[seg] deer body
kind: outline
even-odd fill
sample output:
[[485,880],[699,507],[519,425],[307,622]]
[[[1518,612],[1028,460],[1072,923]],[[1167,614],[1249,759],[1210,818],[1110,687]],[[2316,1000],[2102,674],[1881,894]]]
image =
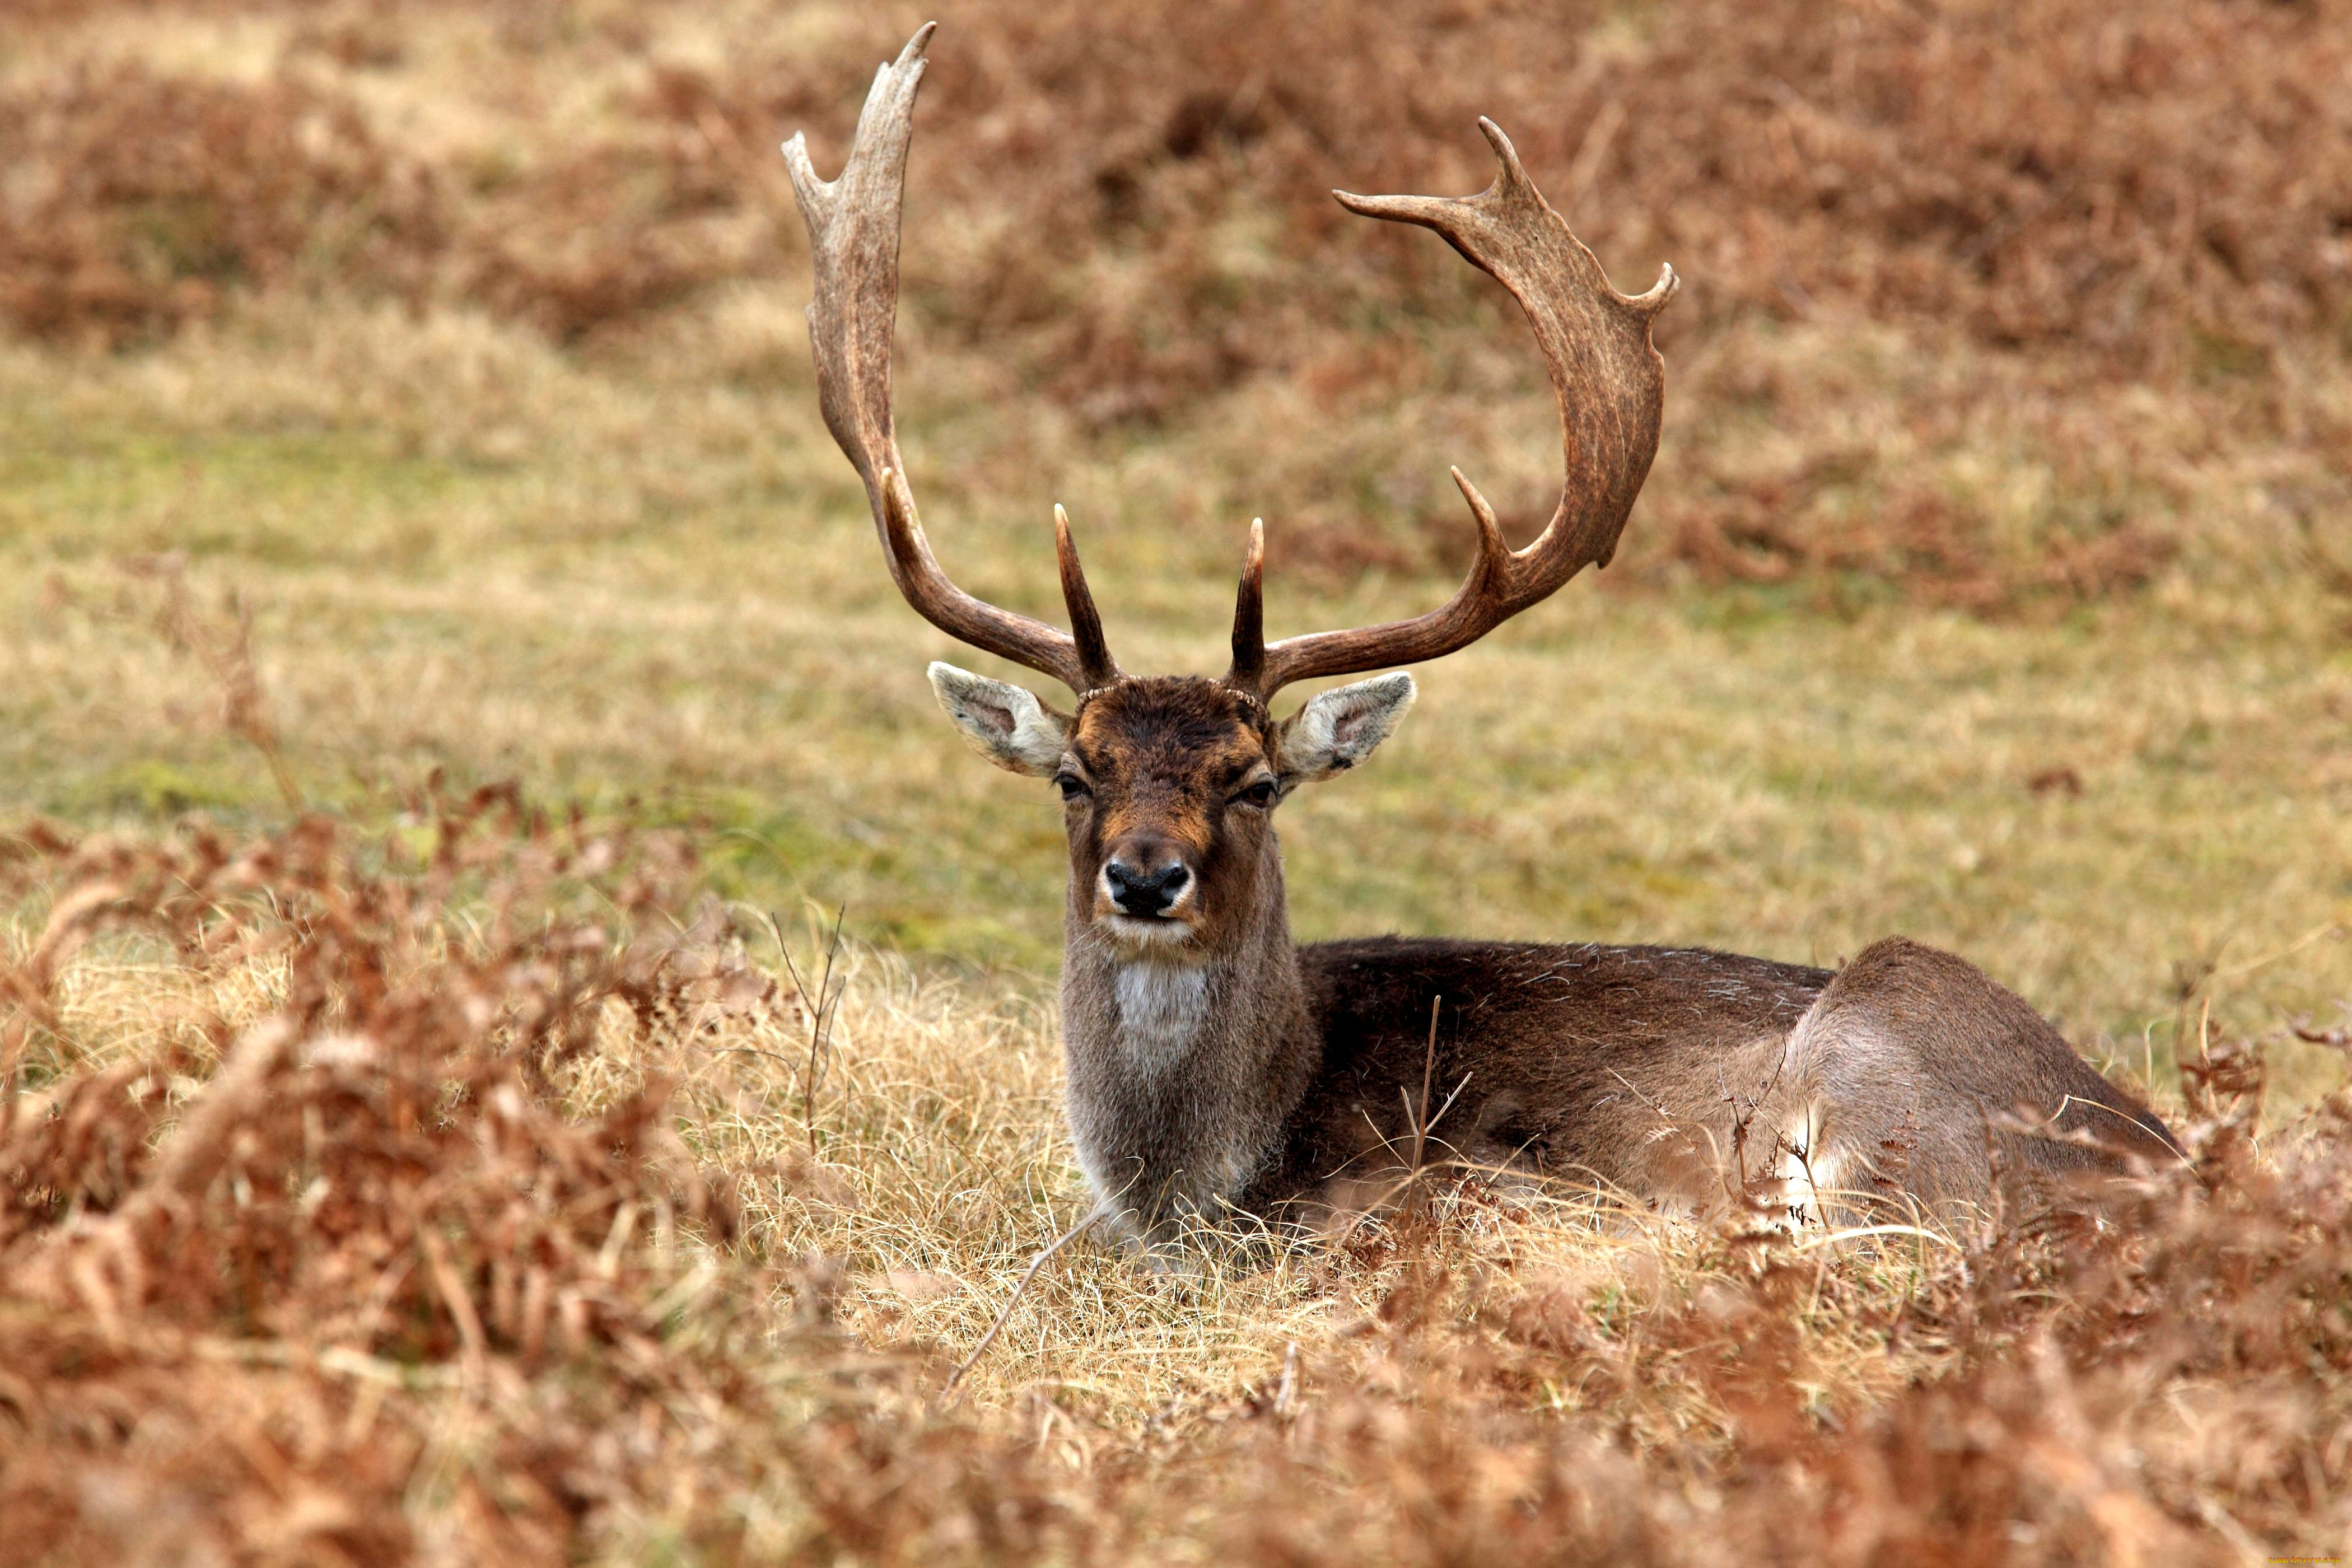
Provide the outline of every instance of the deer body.
[[[1397,1102],[1428,1062],[1439,1108],[1458,1083],[1464,1092],[1428,1132],[1431,1148],[1479,1167],[1528,1169],[1688,1209],[1750,1203],[1811,1218],[1987,1202],[1996,1192],[2031,1196],[2049,1180],[2114,1166],[2116,1148],[2157,1159],[2173,1147],[2160,1121],[2097,1073],[2032,1008],[1960,959],[1895,937],[1872,944],[1839,972],[1700,950],[1383,940],[1321,944],[1301,952],[1323,1024],[1320,1068],[1286,1128],[1281,1162],[1265,1170],[1244,1208],[1294,1203],[1345,1210],[1393,1185],[1397,1156],[1429,1114]],[[1424,997],[1441,998],[1437,1048],[1429,1053]],[[1889,1013],[1932,1011],[1934,1026]],[[2010,1130],[2021,1112],[2035,1131]]]
[[[1101,1002],[1125,977],[1116,960],[1073,966],[1063,982],[1069,1120],[1084,1171],[1120,1232],[1140,1241],[1171,1239],[1190,1216],[1259,1215],[1309,1224],[1380,1206],[1412,1173],[1412,1150],[1425,1136],[1427,1163],[1546,1175],[1697,1211],[1744,1202],[1798,1220],[1856,1217],[1911,1197],[1929,1206],[2033,1194],[2038,1180],[2096,1171],[2109,1162],[2069,1135],[2158,1158],[2172,1147],[2161,1122],[2100,1076],[2023,1003],[1951,955],[1891,938],[1860,955],[1857,973],[1924,965],[1937,969],[1941,998],[1979,1015],[1976,1030],[1884,1028],[1864,1038],[1808,1039],[1841,1005],[1883,1003],[1861,979],[1832,994],[1836,973],[1704,950],[1379,939],[1317,944],[1295,951],[1267,980],[1278,1005],[1254,1011],[1215,1007],[1249,980],[1235,968],[1218,973],[1196,1032],[1139,1061],[1121,1015]],[[2006,1128],[2020,1108],[2063,1106],[2041,1136]],[[1440,1024],[1432,1049],[1425,1001],[1434,998]],[[1418,1100],[1424,1077],[1436,1089],[1427,1110]]]
[[[1279,847],[1269,823],[1233,823],[1176,799],[1187,774],[1116,788],[1109,758],[1151,765],[1134,734],[1162,734],[1220,706],[1210,682],[1150,680],[1087,705],[1057,759],[1086,766],[1091,791],[1066,805],[1074,819],[1062,997],[1068,1119],[1082,1169],[1117,1231],[1143,1243],[1172,1240],[1191,1220],[1250,1215],[1311,1225],[1380,1205],[1422,1162],[1561,1178],[1691,1210],[1747,1205],[1802,1220],[1979,1201],[2100,1165],[2103,1154],[2071,1139],[2159,1156],[2170,1146],[2162,1124],[2090,1068],[2033,1009],[1959,959],[1895,938],[1874,944],[1839,972],[1696,949],[1371,938],[1296,947],[1287,927]],[[1137,942],[1106,921],[1103,866],[1141,805],[1156,829],[1192,842],[1184,860],[1202,892],[1188,942]],[[1243,766],[1247,708],[1233,704],[1234,766]],[[1284,737],[1269,730],[1260,745],[1280,762]],[[1158,761],[1172,772],[1194,753],[1172,749]],[[2021,1110],[2042,1134],[2008,1130]]]
[[1664,382],[1649,325],[1675,291],[1671,268],[1646,294],[1623,297],[1536,189],[1500,130],[1480,122],[1500,166],[1494,186],[1471,199],[1338,196],[1352,212],[1430,227],[1514,294],[1531,324],[1561,408],[1566,479],[1556,513],[1535,542],[1515,551],[1477,489],[1454,472],[1475,524],[1477,551],[1464,585],[1436,611],[1385,626],[1264,639],[1262,524],[1253,523],[1224,677],[1128,677],[1112,658],[1064,515],[1054,509],[1069,633],[977,600],[951,583],[930,552],[896,444],[889,384],[900,196],[929,26],[876,78],[844,173],[821,181],[797,136],[784,149],[816,262],[811,338],[824,418],[863,479],[893,580],[916,610],[950,636],[1055,678],[1078,695],[1066,713],[1017,686],[934,663],[933,691],[968,743],[996,765],[1055,784],[1071,850],[1063,1003],[1069,1121],[1082,1168],[1115,1228],[1145,1244],[1169,1240],[1194,1215],[1308,1221],[1376,1203],[1429,1161],[1450,1161],[1605,1184],[1659,1205],[1778,1205],[1797,1216],[1991,1201],[2005,1188],[2173,1150],[2162,1122],[2094,1071],[2032,1008],[1958,958],[1891,938],[1835,972],[1687,949],[1374,940],[1296,947],[1290,934],[1273,812],[1292,792],[1361,764],[1401,721],[1416,688],[1398,672],[1323,691],[1278,721],[1268,704],[1286,684],[1443,658],[1610,559],[1656,449]]

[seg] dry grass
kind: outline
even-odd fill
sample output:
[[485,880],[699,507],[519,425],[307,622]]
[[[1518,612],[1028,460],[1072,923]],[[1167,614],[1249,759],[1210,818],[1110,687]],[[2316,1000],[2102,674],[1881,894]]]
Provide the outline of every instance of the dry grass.
[[2341,1096],[2258,1145],[2259,1053],[2213,1041],[2174,1109],[2197,1158],[2118,1194],[2120,1226],[2035,1214],[1962,1233],[1855,1241],[1709,1232],[1577,1194],[1501,1194],[1469,1181],[1346,1238],[1169,1275],[1085,1246],[1050,1267],[971,1378],[950,1394],[945,1375],[993,1315],[1024,1255],[1083,1205],[1052,1111],[1050,1018],[988,1008],[863,954],[829,1046],[834,1069],[808,1093],[809,1002],[747,956],[781,933],[682,907],[676,849],[479,801],[425,801],[403,835],[369,846],[315,818],[265,842],[17,839],[19,908],[47,914],[13,938],[0,1239],[0,1540],[24,1563],[1235,1561],[1239,1562],[1713,1561],[1728,1529],[1790,1561],[2234,1562],[2246,1552],[2340,1551],[2352,1414],[2352,1172]]
[[[0,799],[25,830],[7,841],[0,1126],[0,1558],[34,1563],[1485,1561],[2227,1562],[2352,1549],[2352,1262],[2338,999],[2352,995],[2352,814],[2345,23],[2340,5],[1744,6],[1272,6],[974,5],[945,14],[916,155],[900,390],[916,480],[951,570],[991,599],[1051,614],[1043,518],[1068,500],[1129,667],[1212,668],[1244,519],[1273,519],[1277,630],[1424,606],[1466,541],[1443,468],[1459,459],[1523,526],[1555,482],[1550,411],[1517,321],[1439,246],[1344,221],[1322,188],[1465,190],[1485,180],[1470,117],[1494,112],[1622,281],[1671,258],[1690,284],[1667,322],[1669,431],[1620,564],[1422,679],[1428,698],[1376,768],[1286,809],[1299,928],[1691,942],[1825,962],[1895,930],[1975,957],[2195,1131],[2197,1163],[2128,1194],[2117,1232],[2045,1216],[1868,1247],[1703,1231],[1580,1195],[1456,1189],[1348,1239],[1171,1277],[1084,1245],[1049,1264],[952,1400],[940,1395],[1037,1248],[1078,1216],[1049,1005],[1061,852],[1051,807],[966,757],[930,710],[920,662],[956,655],[898,604],[808,385],[803,243],[771,146],[799,126],[837,154],[867,73],[921,16],[836,5],[47,0],[9,7],[0,105]],[[789,911],[846,900],[856,942],[814,1089],[810,1025],[777,931],[814,984],[824,934]]]
[[[0,352],[6,407],[0,765],[15,802],[78,821],[152,826],[191,808],[252,822],[282,809],[269,768],[219,725],[213,682],[149,632],[161,590],[117,563],[179,551],[189,592],[208,614],[239,595],[302,795],[373,821],[437,768],[467,784],[513,776],[538,796],[695,826],[719,888],[772,909],[848,902],[853,931],[919,955],[1050,972],[1059,943],[1060,837],[1050,804],[969,758],[940,722],[919,675],[927,658],[971,658],[914,621],[876,569],[873,533],[793,359],[756,387],[712,384],[736,355],[795,349],[786,302],[746,295],[677,326],[666,356],[583,364],[478,317],[288,306],[127,362]],[[2182,474],[2219,531],[2145,593],[2056,620],[1990,620],[1870,602],[1822,613],[1785,588],[1625,588],[1617,567],[1461,657],[1420,672],[1428,697],[1378,766],[1286,811],[1295,911],[1307,937],[1380,930],[1706,943],[1825,962],[1895,930],[1967,952],[2053,1014],[2095,1057],[2166,1070],[2177,1027],[2176,966],[2222,968],[2224,1030],[2263,1034],[2352,994],[2352,949],[2329,939],[2260,962],[2344,918],[2351,689],[2335,604],[2294,566],[2296,530],[2228,464]],[[1322,427],[1273,386],[1167,439],[1103,450],[1063,438],[1049,415],[992,405],[983,374],[933,365],[916,460],[950,568],[997,601],[1052,614],[1043,500],[1071,503],[1122,655],[1134,668],[1213,668],[1235,531],[1171,525],[1287,489],[1276,448],[1310,449]],[[1330,587],[1277,575],[1271,615],[1281,629],[1425,608],[1444,583],[1376,573]],[[1942,368],[1817,337],[1769,346],[1792,375],[1831,365],[1886,393],[1868,418],[1899,426],[1904,385]],[[1446,447],[1413,428],[1411,403],[1349,435],[1406,451],[1394,466],[1441,469]],[[1990,437],[1966,456],[1990,492],[2029,510],[2042,479]],[[2311,1051],[2280,1062],[2301,1099],[2339,1080],[2335,1059]],[[1536,402],[1515,461],[1534,468],[1546,444]],[[1246,486],[1248,461],[1273,450],[1275,478]]]

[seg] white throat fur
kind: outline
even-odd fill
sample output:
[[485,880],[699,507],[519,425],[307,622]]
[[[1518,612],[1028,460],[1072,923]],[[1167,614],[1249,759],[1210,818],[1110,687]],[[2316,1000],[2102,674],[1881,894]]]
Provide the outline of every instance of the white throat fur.
[[1118,1017],[1117,1037],[1137,1066],[1157,1066],[1182,1058],[1197,1039],[1209,1016],[1211,972],[1208,965],[1159,962],[1140,957],[1118,964],[1115,972],[1115,996]]

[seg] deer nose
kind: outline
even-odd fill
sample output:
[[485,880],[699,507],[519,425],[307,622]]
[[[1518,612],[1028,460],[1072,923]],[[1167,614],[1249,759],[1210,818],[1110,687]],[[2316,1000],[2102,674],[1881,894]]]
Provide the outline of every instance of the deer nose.
[[1159,916],[1176,901],[1190,879],[1190,872],[1180,861],[1170,861],[1150,871],[1140,870],[1114,857],[1105,867],[1104,877],[1113,902],[1127,914],[1147,918]]

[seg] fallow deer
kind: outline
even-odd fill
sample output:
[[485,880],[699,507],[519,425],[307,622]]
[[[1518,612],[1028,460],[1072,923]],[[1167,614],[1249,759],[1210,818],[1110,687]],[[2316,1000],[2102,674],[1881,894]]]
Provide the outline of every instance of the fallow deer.
[[1144,1245],[1169,1240],[1194,1215],[1310,1221],[1362,1203],[1433,1139],[1455,1161],[1601,1184],[1653,1204],[1783,1204],[1799,1217],[1989,1202],[2009,1186],[2172,1152],[2163,1122],[2086,1064],[2034,1009],[1961,959],[1895,937],[1834,971],[1695,949],[1381,938],[1295,945],[1273,816],[1290,793],[1361,764],[1396,727],[1416,694],[1411,676],[1394,672],[1322,692],[1283,719],[1270,706],[1286,684],[1430,660],[1461,648],[1612,555],[1659,440],[1664,372],[1650,328],[1678,286],[1671,267],[1645,294],[1625,298],[1534,186],[1501,130],[1480,121],[1501,168],[1491,188],[1470,199],[1334,195],[1352,213],[1431,227],[1517,298],[1544,354],[1562,414],[1566,478],[1557,513],[1531,545],[1514,551],[1478,490],[1454,471],[1476,527],[1477,554],[1461,589],[1436,611],[1386,626],[1263,640],[1263,525],[1252,523],[1224,677],[1129,677],[1112,658],[1063,511],[1055,508],[1056,546],[1070,633],[977,600],[949,581],[926,541],[895,437],[890,375],[904,170],[930,25],[877,74],[839,179],[820,180],[798,135],[783,150],[812,240],[816,286],[809,313],[823,416],[865,485],[893,580],[912,607],[950,637],[1052,678],[1076,694],[1066,712],[1018,687],[935,662],[929,683],[966,742],[999,767],[1051,781],[1062,799],[1070,855],[1062,1001],[1068,1121],[1084,1173],[1116,1231]]

